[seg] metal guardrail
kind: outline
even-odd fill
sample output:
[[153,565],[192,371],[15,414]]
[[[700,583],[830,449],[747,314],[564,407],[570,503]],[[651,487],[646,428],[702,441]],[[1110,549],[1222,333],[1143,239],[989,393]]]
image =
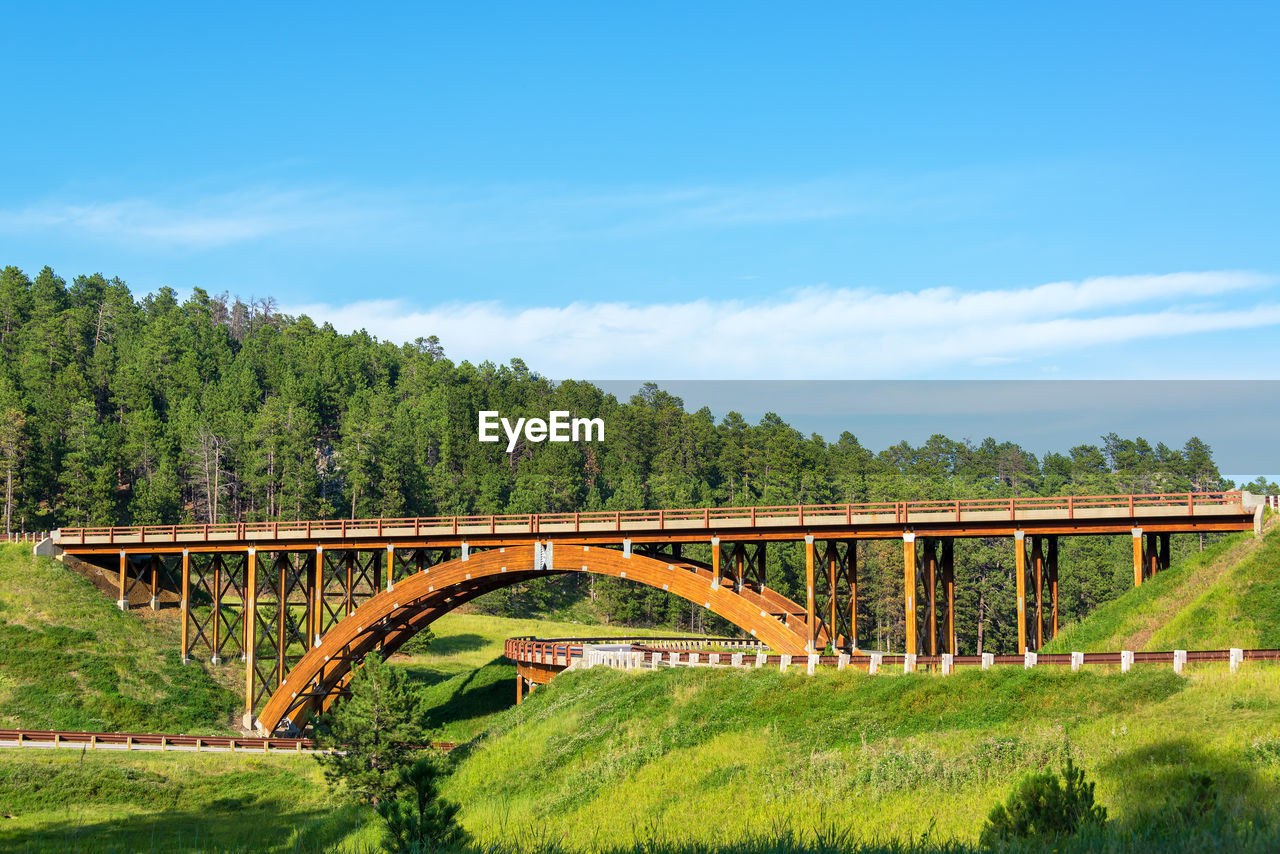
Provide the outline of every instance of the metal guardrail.
[[[876,674],[888,667],[901,667],[904,673],[925,669],[946,674],[960,667],[978,667],[985,669],[998,665],[1014,665],[1030,668],[1041,666],[1068,666],[1075,670],[1088,665],[1118,666],[1126,673],[1133,664],[1166,664],[1180,674],[1187,663],[1228,663],[1233,674],[1243,662],[1280,661],[1280,649],[1252,649],[1145,651],[1046,653],[1027,653],[1023,655],[916,655],[870,652],[852,654],[793,656],[766,653],[758,642],[719,638],[661,639],[680,643],[651,644],[648,639],[603,638],[583,639],[549,639],[509,638],[503,653],[517,663],[568,667],[575,659],[584,659],[584,651],[593,644],[630,645],[630,650],[611,650],[593,658],[590,663],[626,669],[655,668],[669,666],[698,666],[752,668],[777,667],[784,672],[795,666],[813,674],[817,668],[860,669]],[[750,659],[743,653],[710,652],[709,647],[723,648],[734,642],[758,650]]]
[[0,729],[0,747],[60,747],[97,749],[206,752],[297,753],[317,752],[315,742],[309,739],[226,736],[203,736],[142,733],[115,733],[10,729]]
[[632,637],[628,636],[538,639],[530,636],[507,639],[504,644],[504,655],[512,661],[530,664],[568,665],[573,660],[582,658],[586,647],[594,645],[636,645],[643,644],[650,648],[705,649],[710,647],[736,649],[763,649],[763,644],[757,640],[736,638],[672,636],[662,637]]
[[[238,753],[288,753],[292,754],[326,752],[311,739],[279,737],[217,736],[202,736],[143,733],[118,733],[8,729],[0,729],[0,748],[59,748],[140,751],[172,751]],[[446,752],[456,748],[456,742],[429,742],[428,747]]]
[[712,526],[741,527],[853,523],[855,517],[873,517],[877,522],[904,524],[921,515],[953,515],[958,522],[965,513],[990,513],[1016,520],[1020,512],[1057,511],[1074,520],[1076,512],[1119,511],[1132,516],[1145,509],[1166,508],[1195,516],[1197,508],[1239,504],[1243,497],[1240,491],[1196,493],[1162,493],[1123,495],[989,498],[940,501],[872,502],[835,504],[697,508],[539,514],[511,514],[302,521],[276,521],[118,527],[69,527],[51,532],[54,542],[61,546],[92,544],[268,539],[304,539],[397,536],[565,533],[633,529],[663,530]]

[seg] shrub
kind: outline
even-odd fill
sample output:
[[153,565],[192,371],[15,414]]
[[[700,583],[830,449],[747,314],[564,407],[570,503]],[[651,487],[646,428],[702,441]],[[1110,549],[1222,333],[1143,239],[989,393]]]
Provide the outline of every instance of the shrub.
[[1005,804],[997,804],[990,813],[981,833],[980,843],[989,848],[1014,839],[1037,837],[1059,838],[1072,835],[1084,825],[1102,826],[1106,821],[1106,809],[1094,803],[1094,783],[1084,781],[1084,771],[1076,768],[1068,757],[1061,780],[1054,772],[1034,774],[1024,778],[1010,795]]
[[410,766],[401,768],[399,774],[402,789],[409,794],[406,798],[385,800],[378,803],[377,810],[386,823],[387,835],[382,846],[390,854],[425,854],[448,849],[464,841],[465,835],[456,820],[458,806],[439,797],[437,781],[440,772],[433,758],[425,755]]

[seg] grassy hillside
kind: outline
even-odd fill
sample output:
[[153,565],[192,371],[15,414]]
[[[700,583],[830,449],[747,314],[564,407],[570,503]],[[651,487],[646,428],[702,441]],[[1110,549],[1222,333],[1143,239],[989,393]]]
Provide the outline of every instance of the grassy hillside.
[[376,851],[378,832],[370,811],[345,805],[330,795],[316,763],[308,757],[90,752],[33,749],[0,751],[0,809],[0,852],[234,851],[290,852],[340,850]]
[[40,729],[181,732],[208,734],[226,733],[237,699],[196,665],[181,665],[177,623],[124,614],[86,579],[51,559],[32,557],[29,547],[0,545],[0,726]]
[[[462,819],[477,841],[476,852],[644,851],[648,854],[826,854],[881,840],[866,851],[963,854],[972,850],[985,814],[1025,772],[1058,765],[1068,753],[1085,766],[1116,823],[1103,838],[1033,851],[1271,851],[1280,847],[1277,801],[1280,790],[1280,667],[1248,665],[1234,678],[1218,666],[1195,668],[1183,679],[1162,668],[1138,668],[1131,674],[1007,668],[942,677],[823,672],[817,675],[689,670],[619,673],[602,669],[566,674],[514,709],[513,674],[497,657],[504,637],[521,633],[594,634],[597,626],[534,624],[470,615],[452,615],[434,625],[438,636],[429,651],[397,661],[414,672],[442,734],[464,738],[486,731],[461,751],[444,793],[463,805]],[[374,852],[380,840],[368,810],[345,806],[327,792],[314,762],[306,757],[48,752],[0,750],[0,815],[0,850]],[[1201,797],[1197,775],[1209,775],[1208,802]]]
[[[520,836],[527,827],[573,851],[632,846],[650,838],[731,848],[740,838],[828,830],[847,841],[884,839],[974,844],[986,813],[1025,773],[1060,766],[1067,755],[1087,769],[1114,820],[1105,837],[1081,845],[1102,850],[1277,850],[1280,842],[1280,668],[1251,664],[1234,676],[1214,665],[1194,667],[1184,679],[1163,668],[1139,668],[1129,674],[1061,669],[966,671],[950,677],[821,672],[816,676],[694,670],[626,674],[599,670],[566,674],[518,708],[496,715],[486,735],[467,751],[445,791],[463,806],[463,820],[482,843]],[[1273,523],[1261,541],[1248,534],[1226,538],[1064,631],[1053,648],[1067,650],[1280,646],[1280,528]]]
[[1197,774],[1210,775],[1215,817],[1272,829],[1280,786],[1280,669],[1251,668],[1232,678],[1220,668],[1200,670],[1183,680],[1166,670],[1145,669],[1128,674],[1004,668],[949,676],[872,676],[851,672],[804,675],[696,670],[623,673],[595,670],[564,675],[518,708],[502,714],[448,782],[445,793],[463,805],[463,821],[483,843],[522,836],[529,827],[574,851],[626,846],[651,838],[729,846],[741,837],[828,828],[853,840],[930,838],[974,843],[986,813],[1025,772],[1058,766],[1068,753],[1098,781],[1098,796],[1118,820],[1117,831],[1181,810],[1194,796]]
[[427,722],[438,734],[438,740],[465,742],[482,732],[497,714],[513,705],[515,694],[515,666],[502,657],[504,641],[510,637],[529,635],[544,637],[628,636],[658,636],[675,634],[669,630],[628,629],[571,622],[508,618],[455,613],[443,616],[431,626],[436,637],[424,652],[394,658],[393,663],[406,668],[419,686],[423,707],[430,709]]
[[1045,645],[1045,652],[1089,651],[1252,648],[1280,648],[1280,521],[1272,516],[1261,541],[1249,533],[1236,534],[1226,538],[1101,607],[1083,621],[1064,627],[1057,639]]

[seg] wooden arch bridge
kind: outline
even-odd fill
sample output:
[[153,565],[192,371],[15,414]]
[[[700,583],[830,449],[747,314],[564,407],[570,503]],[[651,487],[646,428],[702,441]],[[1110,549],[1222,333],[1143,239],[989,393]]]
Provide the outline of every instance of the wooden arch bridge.
[[[1131,536],[1135,584],[1168,565],[1171,533],[1248,530],[1261,520],[1261,505],[1245,492],[967,500],[579,513],[61,529],[51,535],[56,550],[117,570],[120,608],[149,590],[152,608],[165,588],[180,596],[182,659],[206,655],[215,665],[234,655],[244,662],[246,683],[245,726],[268,732],[294,732],[342,693],[354,665],[373,649],[388,655],[436,618],[484,593],[548,573],[587,572],[627,579],[661,589],[711,610],[779,654],[858,649],[858,540],[893,539],[902,542],[906,653],[955,653],[953,546],[956,538],[1009,537],[1015,544],[1019,654],[1057,631],[1058,538],[1076,535]],[[795,603],[767,585],[769,544],[803,542],[806,568],[805,602]],[[702,546],[710,561],[695,561],[683,552],[688,545]]]

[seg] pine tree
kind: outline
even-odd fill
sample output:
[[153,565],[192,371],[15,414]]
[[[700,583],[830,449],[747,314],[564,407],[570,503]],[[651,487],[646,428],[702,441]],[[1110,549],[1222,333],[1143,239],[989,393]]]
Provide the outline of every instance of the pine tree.
[[328,781],[334,787],[341,786],[359,800],[376,805],[396,796],[406,785],[400,774],[413,763],[427,744],[428,739],[403,671],[385,664],[377,653],[370,653],[355,671],[350,683],[350,696],[335,703],[316,725],[316,742],[325,752],[315,754]]

